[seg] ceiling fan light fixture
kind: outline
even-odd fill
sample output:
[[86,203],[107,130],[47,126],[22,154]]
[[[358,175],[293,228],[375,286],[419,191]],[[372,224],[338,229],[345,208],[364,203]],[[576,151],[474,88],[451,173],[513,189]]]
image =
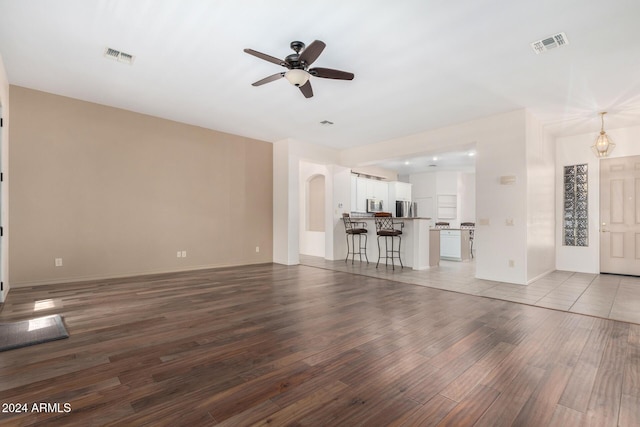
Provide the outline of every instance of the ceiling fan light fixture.
[[306,71],[302,69],[291,69],[286,72],[285,77],[291,84],[297,87],[304,86],[302,85],[306,84],[310,77],[310,74]]
[[598,158],[606,158],[612,152],[615,147],[615,143],[613,143],[604,130],[604,115],[608,113],[605,112],[600,113],[601,117],[601,130],[593,146],[591,147]]

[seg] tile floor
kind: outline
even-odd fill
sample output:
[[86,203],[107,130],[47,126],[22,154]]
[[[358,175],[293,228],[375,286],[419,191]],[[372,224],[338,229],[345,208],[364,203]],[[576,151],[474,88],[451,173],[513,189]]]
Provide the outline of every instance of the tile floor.
[[640,277],[578,273],[565,271],[555,271],[526,286],[475,279],[475,261],[463,262],[441,261],[440,266],[422,271],[415,271],[408,268],[392,270],[391,266],[386,267],[382,265],[376,269],[375,262],[361,263],[356,260],[353,265],[350,260],[329,261],[319,257],[300,255],[300,262],[305,265],[362,275],[387,279],[395,281],[473,295],[498,299],[576,313],[640,324]]

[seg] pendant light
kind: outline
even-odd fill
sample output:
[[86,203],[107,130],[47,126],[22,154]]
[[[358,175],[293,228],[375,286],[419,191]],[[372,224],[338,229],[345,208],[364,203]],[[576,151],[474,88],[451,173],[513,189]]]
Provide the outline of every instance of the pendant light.
[[615,147],[615,143],[613,143],[604,130],[604,116],[608,112],[601,112],[601,130],[592,148],[597,157],[602,158],[608,157]]

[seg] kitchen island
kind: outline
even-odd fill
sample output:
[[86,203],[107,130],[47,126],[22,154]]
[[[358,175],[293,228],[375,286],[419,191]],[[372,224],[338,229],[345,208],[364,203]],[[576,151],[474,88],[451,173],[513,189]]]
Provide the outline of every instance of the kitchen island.
[[[427,269],[431,266],[438,266],[440,255],[440,230],[429,227],[430,222],[430,218],[422,217],[408,217],[406,218],[393,218],[394,222],[400,222],[404,224],[403,232],[401,236],[400,256],[404,267],[409,267],[415,270],[422,270]],[[366,222],[368,233],[367,256],[370,263],[376,263],[378,259],[378,244],[374,217],[351,217],[352,221]],[[384,238],[380,238],[381,249],[384,251]],[[382,259],[379,268],[383,268],[385,259]],[[399,266],[398,260],[395,260],[397,266]],[[388,260],[388,264],[391,265],[391,260]],[[397,240],[393,243],[397,245]]]
[[441,242],[440,257],[443,259],[455,261],[466,261],[470,259],[470,230],[468,229],[441,228],[440,241]]

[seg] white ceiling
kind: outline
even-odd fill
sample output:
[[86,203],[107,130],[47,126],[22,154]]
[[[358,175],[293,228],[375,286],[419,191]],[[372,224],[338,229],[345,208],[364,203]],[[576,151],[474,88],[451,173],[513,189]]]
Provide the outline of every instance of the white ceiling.
[[475,172],[475,163],[476,157],[475,144],[458,147],[454,150],[440,151],[433,151],[419,156],[405,157],[389,159],[375,163],[375,166],[390,170],[396,172],[399,176],[427,172],[453,171],[466,172]]
[[[598,111],[607,110],[606,129],[640,124],[640,0],[585,1],[581,0],[460,0],[456,1],[408,0],[393,2],[377,0],[276,0],[262,1],[214,0],[0,0],[0,51],[11,84],[18,85],[272,142],[288,138],[339,148],[359,146],[521,108],[528,108],[558,136],[599,130]],[[284,69],[243,52],[247,47],[281,58],[291,53],[289,43],[295,39],[308,44],[316,38],[328,45],[314,65],[356,73],[353,82],[311,78],[315,96],[308,100],[284,79],[254,88],[251,83]],[[563,31],[571,44],[536,56],[529,43]],[[137,56],[132,67],[102,57],[106,46]],[[320,126],[320,120],[334,121],[334,126]]]

